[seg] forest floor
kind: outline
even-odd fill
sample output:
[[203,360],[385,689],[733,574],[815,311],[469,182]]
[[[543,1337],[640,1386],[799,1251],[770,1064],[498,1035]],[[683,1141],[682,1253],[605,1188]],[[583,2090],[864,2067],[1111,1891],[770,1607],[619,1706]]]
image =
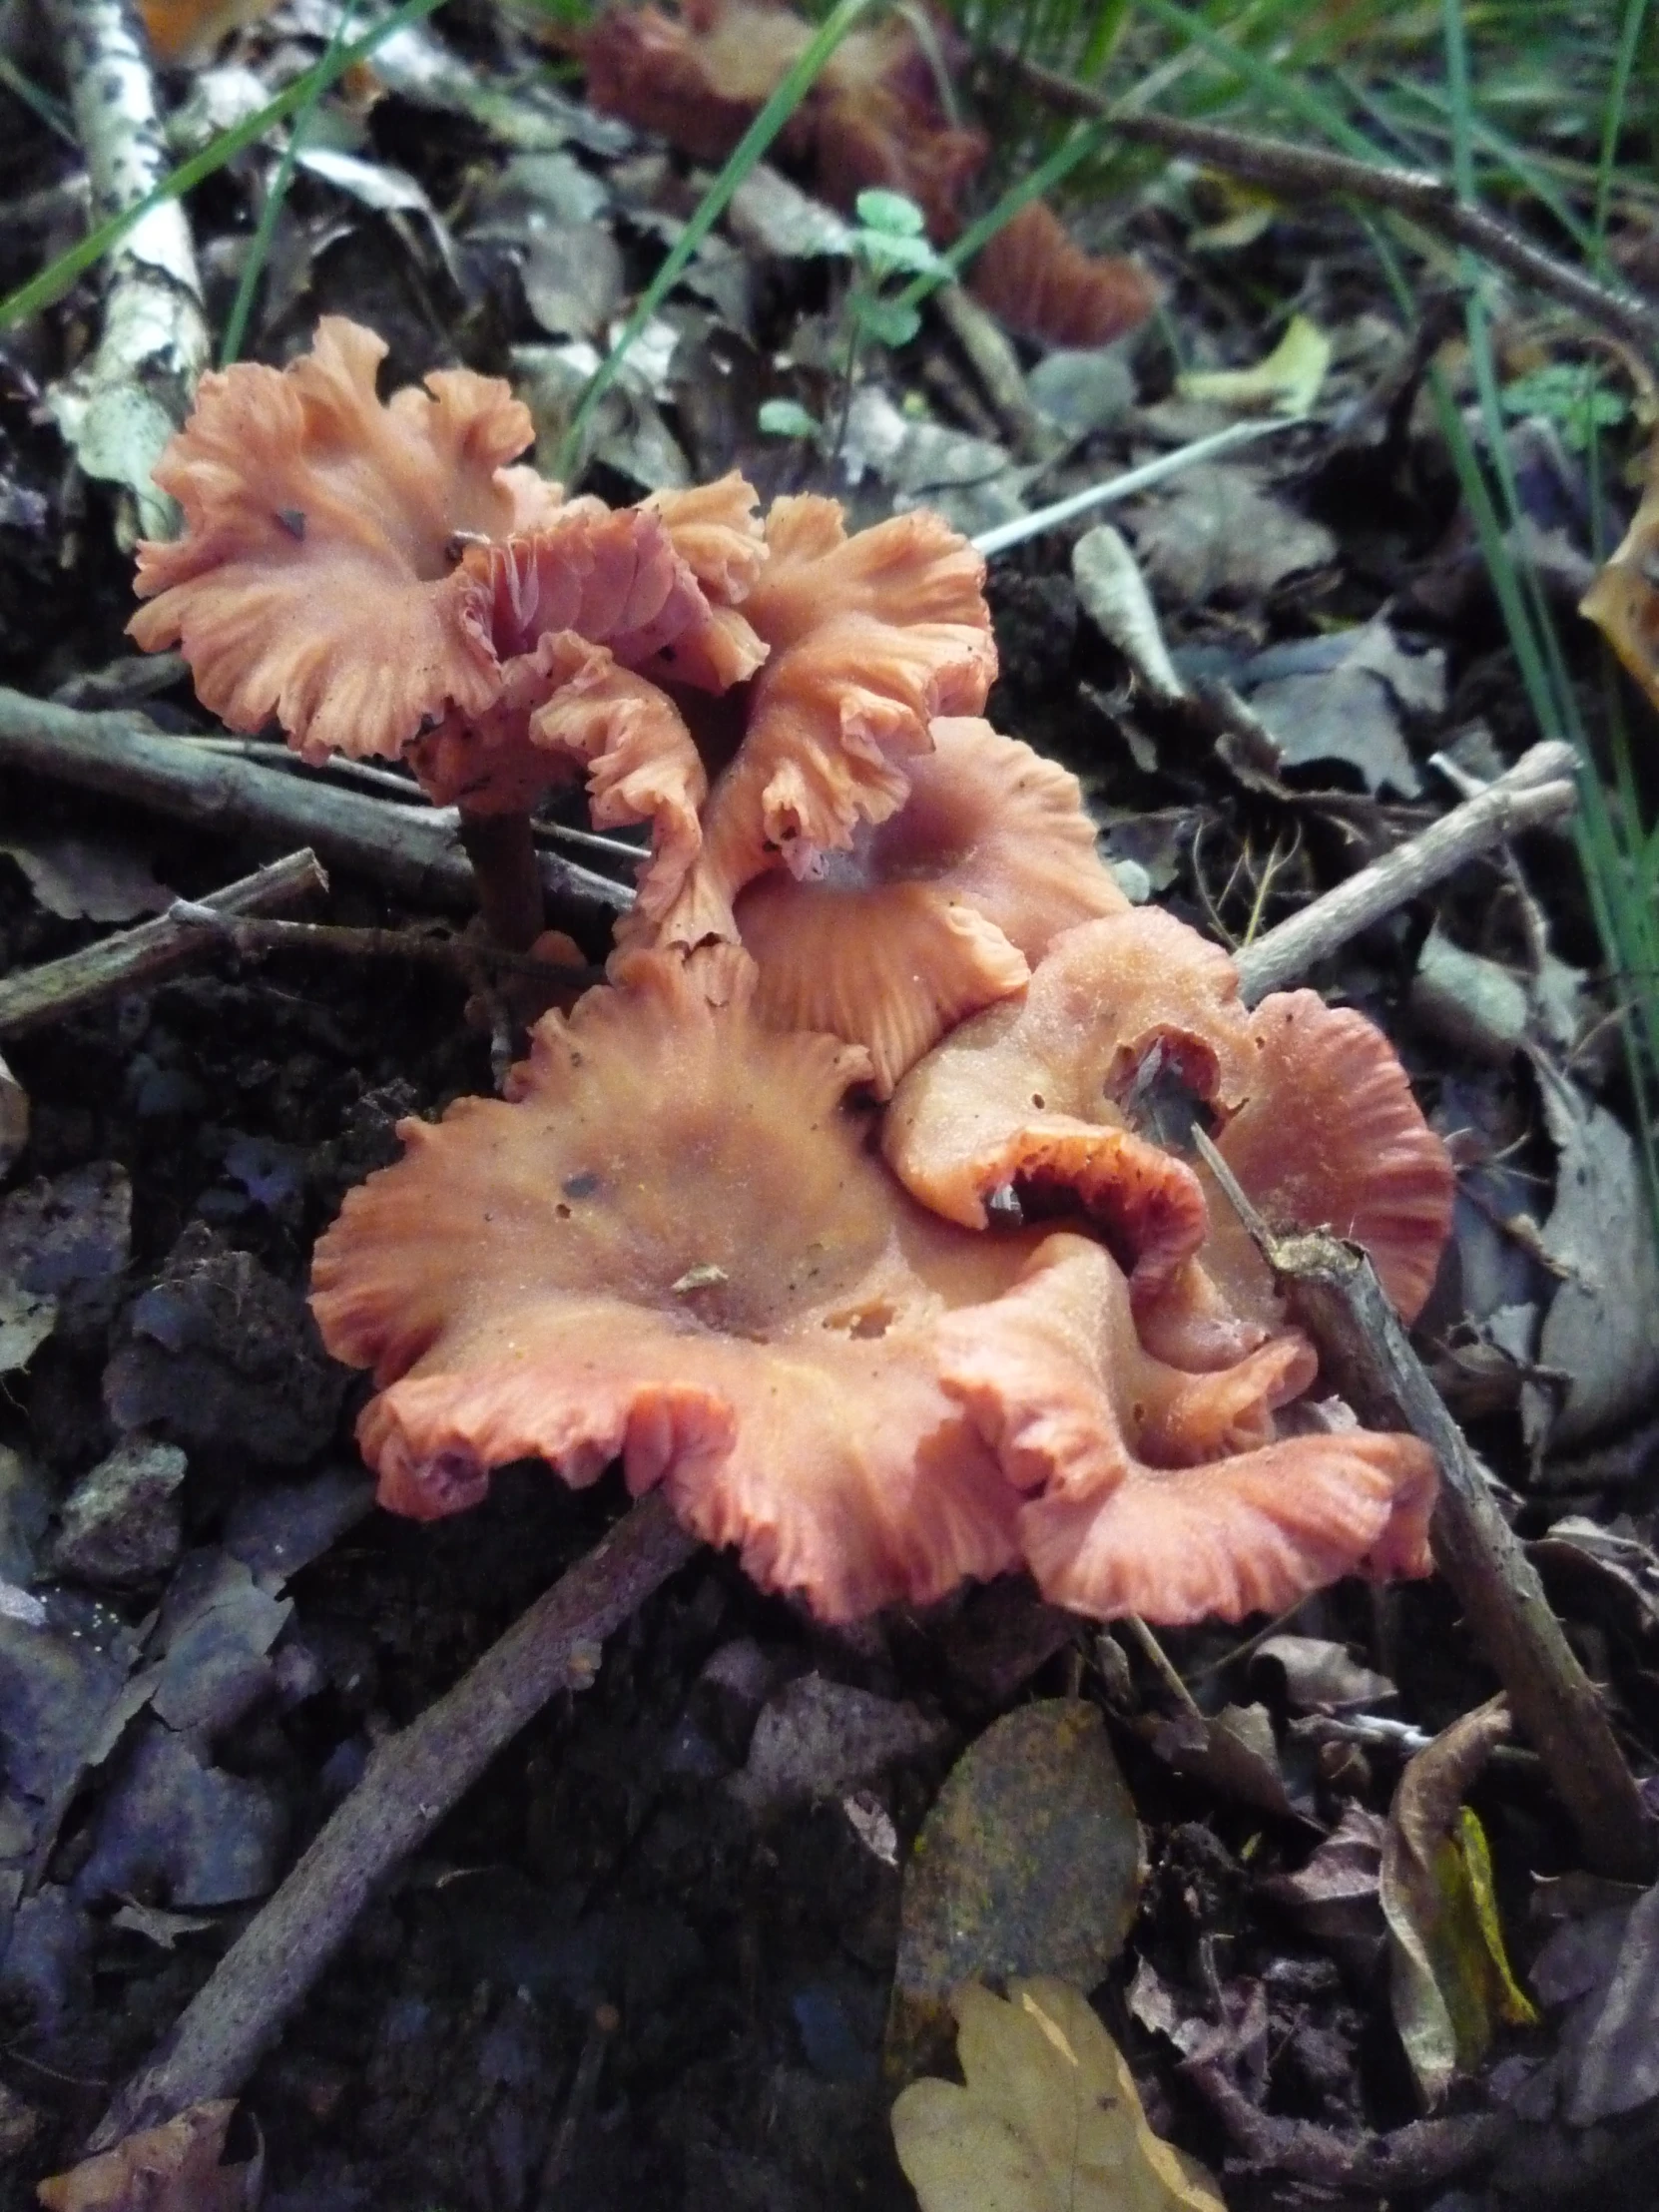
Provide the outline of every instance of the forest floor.
[[[1099,1712],[1137,1810],[1146,1868],[1126,1939],[1092,1990],[1161,2132],[1210,2167],[1232,2211],[1656,2201],[1639,2163],[1659,2124],[1654,1894],[1597,1875],[1532,1750],[1517,1739],[1468,1784],[1502,1936],[1447,1971],[1477,2002],[1437,2136],[1422,2135],[1380,1894],[1404,1762],[1501,1687],[1444,1581],[1326,1591],[1282,1623],[1169,1631],[1158,1654],[1003,1583],[831,1632],[705,1550],[644,1604],[385,1883],[248,2087],[226,2157],[248,2158],[257,2122],[272,2210],[834,2212],[912,2203],[892,2151],[883,2050],[912,1840],[951,1767],[997,1718],[1044,1700]],[[398,1155],[394,1124],[495,1083],[461,970],[324,948],[247,955],[212,939],[170,972],[0,1040],[30,1119],[0,1210],[0,2212],[33,2203],[387,1738],[433,1702],[620,1514],[616,1476],[576,1495],[535,1464],[506,1469],[475,1511],[424,1526],[377,1511],[350,1436],[367,1385],[325,1358],[304,1302],[310,1250],[352,1184]],[[1045,451],[1019,450],[1006,406],[940,319],[894,355],[866,347],[836,453],[757,427],[768,397],[835,420],[841,263],[790,251],[784,187],[713,237],[603,416],[585,486],[616,499],[741,467],[762,490],[833,489],[862,521],[924,501],[972,533],[1231,425],[1236,409],[1176,387],[1175,367],[1245,366],[1269,353],[1294,309],[1331,344],[1304,418],[1109,509],[1150,588],[1181,689],[1161,697],[1073,553],[1093,514],[991,559],[988,588],[1002,665],[989,716],[1077,772],[1123,881],[1235,947],[1451,808],[1538,737],[1425,384],[1435,333],[1402,326],[1349,212],[1282,205],[1254,233],[1207,230],[1206,179],[1163,173],[1097,222],[1158,276],[1164,304],[1139,334],[1098,352],[1018,356]],[[1384,1027],[1460,1170],[1456,1232],[1415,1342],[1500,1492],[1639,1778],[1659,1762],[1659,1271],[1602,956],[1567,828],[1492,850],[1346,945],[1310,979]],[[686,162],[586,111],[501,21],[454,9],[416,36],[451,76],[403,67],[321,109],[330,160],[296,170],[247,353],[280,363],[328,312],[370,323],[390,344],[385,389],[453,361],[515,377],[554,446],[592,343],[637,287],[700,189]],[[107,491],[75,473],[40,398],[97,316],[90,287],[0,342],[0,674],[31,698],[140,712],[182,745],[212,729],[179,665],[130,652],[131,570]],[[11,766],[0,751],[0,980],[216,889],[278,850]],[[1541,573],[1593,716],[1601,693],[1595,636],[1571,613],[1592,572],[1585,458],[1552,418],[1518,413],[1510,449]],[[19,107],[0,161],[8,282],[68,234],[76,154]],[[322,0],[293,0],[164,94],[209,108],[315,55],[333,20]],[[189,203],[217,329],[264,154],[254,149]],[[401,930],[433,914],[338,866],[305,918]],[[555,915],[603,957],[593,904]]]

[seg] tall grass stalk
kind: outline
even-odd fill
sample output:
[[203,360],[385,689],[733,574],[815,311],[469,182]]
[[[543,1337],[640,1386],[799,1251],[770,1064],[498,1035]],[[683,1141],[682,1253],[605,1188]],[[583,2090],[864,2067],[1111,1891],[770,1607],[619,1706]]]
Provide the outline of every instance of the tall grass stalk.
[[[320,77],[309,98],[294,112],[289,136],[267,191],[223,336],[220,355],[220,368],[230,367],[239,358],[257,294],[303,141],[325,86]],[[343,45],[356,11],[356,0],[348,0],[321,60],[326,65]]]
[[572,473],[579,462],[588,422],[620,373],[630,349],[743,184],[789,121],[843,38],[870,6],[873,0],[839,0],[761,111],[703,197],[686,226],[591,378],[559,445],[555,468],[561,477]]

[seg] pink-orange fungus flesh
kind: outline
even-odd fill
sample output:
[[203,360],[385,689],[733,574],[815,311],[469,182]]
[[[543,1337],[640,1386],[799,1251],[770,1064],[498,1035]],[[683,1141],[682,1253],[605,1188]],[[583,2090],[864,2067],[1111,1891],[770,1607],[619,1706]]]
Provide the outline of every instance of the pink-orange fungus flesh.
[[950,1218],[976,1225],[999,1190],[1023,1192],[1049,1211],[1066,1205],[1097,1226],[1127,1267],[1144,1341],[1182,1366],[1225,1365],[1281,1322],[1280,1303],[1248,1237],[1201,1167],[1136,1129],[1137,1088],[1148,1065],[1168,1063],[1220,1127],[1219,1148],[1251,1201],[1280,1229],[1330,1229],[1369,1250],[1389,1296],[1409,1319],[1425,1298],[1449,1229],[1453,1179],[1444,1147],[1426,1124],[1387,1040],[1358,1012],[1330,1008],[1313,992],[1274,994],[1249,1014],[1239,1001],[1232,962],[1175,918],[1150,908],[1106,917],[1062,933],[1023,992],[962,1024],[900,1083],[884,1126],[885,1154],[909,1190]]
[[899,813],[856,830],[849,850],[827,853],[816,878],[764,875],[739,897],[735,918],[744,943],[760,964],[759,1007],[774,1026],[829,1030],[871,1051],[877,1096],[888,1096],[899,1077],[956,1022],[1022,986],[1054,935],[1084,919],[1123,908],[1128,903],[1096,853],[1094,831],[1074,776],[975,718],[938,718],[929,726],[934,750],[908,765],[910,795]]
[[[481,815],[529,812],[547,790],[586,771],[599,822],[652,822],[658,861],[650,894],[665,904],[691,863],[707,780],[679,710],[655,682],[626,683],[626,672],[648,667],[694,689],[722,690],[752,677],[768,651],[738,608],[768,556],[753,489],[736,475],[613,511],[593,497],[569,501],[528,469],[502,466],[531,441],[530,414],[502,382],[463,371],[439,372],[381,402],[374,378],[385,344],[354,322],[324,317],[311,350],[279,370],[249,363],[203,379],[196,410],[155,471],[184,512],[182,537],[140,547],[133,634],[147,650],[177,644],[191,663],[200,699],[236,729],[256,731],[274,717],[308,761],[336,752],[406,758],[431,799]],[[579,677],[583,700],[560,703],[556,694]],[[607,717],[593,713],[597,691],[607,691]]]
[[814,871],[823,852],[847,848],[860,823],[881,823],[903,807],[909,792],[908,764],[931,750],[930,724],[935,717],[978,714],[996,671],[981,557],[938,516],[916,509],[848,537],[837,501],[804,494],[777,499],[764,523],[768,558],[741,610],[768,652],[748,691],[741,744],[715,783],[703,815],[703,848],[663,926],[662,941],[686,947],[737,937],[732,902],[747,883],[783,863],[800,875]]
[[1188,1376],[1155,1361],[1137,1346],[1126,1285],[1111,1257],[1090,1240],[1057,1233],[1034,1255],[1023,1281],[999,1303],[950,1317],[942,1326],[945,1387],[966,1407],[1013,1482],[1030,1495],[1019,1516],[1020,1547],[1049,1600],[1106,1619],[1129,1611],[1165,1625],[1283,1610],[1309,1591],[1351,1571],[1386,1578],[1427,1572],[1427,1525],[1435,1488],[1434,1459],[1414,1436],[1358,1432],[1274,1438],[1271,1411],[1308,1385],[1316,1364],[1310,1347],[1294,1335],[1268,1343],[1227,1372]]
[[374,386],[384,341],[343,317],[323,318],[312,349],[280,371],[249,362],[203,378],[193,416],[156,466],[155,481],[181,504],[186,527],[179,539],[140,546],[136,589],[147,602],[128,627],[146,651],[178,645],[191,663],[200,699],[234,728],[254,732],[274,717],[311,759],[332,751],[392,755],[424,724],[455,706],[470,712],[490,706],[499,687],[495,655],[466,619],[470,597],[455,568],[457,547],[470,537],[501,538],[553,518],[561,495],[527,469],[504,466],[531,443],[531,417],[503,382],[461,370],[438,372],[382,404]]
[[492,1465],[539,1454],[574,1484],[590,1483],[618,1455],[636,1494],[661,1482],[686,1523],[713,1543],[736,1543],[756,1580],[802,1594],[826,1618],[850,1618],[899,1598],[921,1601],[1016,1563],[1015,1498],[978,1434],[940,1387],[933,1336],[946,1310],[994,1295],[1018,1270],[1030,1241],[969,1238],[912,1204],[871,1154],[842,1094],[868,1072],[865,1055],[829,1037],[766,1030],[751,1013],[752,966],[740,952],[718,948],[690,962],[659,952],[621,958],[618,981],[538,1024],[508,1102],[461,1100],[437,1127],[405,1123],[406,1157],[353,1192],[316,1251],[312,1302],[328,1348],[352,1365],[372,1367],[380,1388],[358,1432],[388,1506],[427,1518],[477,1501]]

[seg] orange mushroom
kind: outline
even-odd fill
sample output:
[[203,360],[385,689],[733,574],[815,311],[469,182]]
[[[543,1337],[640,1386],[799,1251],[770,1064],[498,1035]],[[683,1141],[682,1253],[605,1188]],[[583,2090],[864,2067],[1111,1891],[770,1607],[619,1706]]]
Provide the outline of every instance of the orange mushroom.
[[849,1618],[901,1597],[920,1602],[1016,1563],[1013,1491],[938,1382],[933,1328],[948,1308],[992,1295],[1016,1272],[1030,1241],[971,1238],[913,1204],[866,1148],[862,1124],[840,1101],[869,1070],[865,1054],[830,1037],[770,1031],[752,1013],[753,964],[732,947],[683,958],[659,951],[620,957],[617,980],[539,1023],[506,1102],[464,1099],[437,1126],[403,1123],[406,1157],[353,1192],[315,1252],[312,1304],[327,1346],[339,1359],[373,1368],[379,1390],[359,1421],[359,1439],[392,1509],[430,1518],[476,1502],[494,1464],[538,1454],[580,1486],[619,1456],[635,1494],[662,1483],[682,1519],[711,1542],[739,1544],[748,1570],[766,1586],[799,1592],[826,1618]]
[[[846,35],[787,127],[781,152],[813,167],[821,190],[836,204],[850,209],[860,191],[875,185],[905,194],[922,209],[933,243],[946,246],[965,228],[964,197],[990,152],[987,138],[950,120],[939,90],[936,57],[954,44],[948,25],[934,18],[930,53],[910,21],[895,14]],[[809,43],[815,26],[786,7],[763,0],[683,0],[678,14],[612,0],[579,41],[591,105],[659,135],[700,161],[723,162]],[[1015,332],[1059,345],[1099,346],[1141,324],[1157,303],[1157,287],[1136,262],[1085,256],[1046,207],[1030,207],[982,250],[970,271],[970,286]]]
[[1193,1375],[1143,1345],[1123,1272],[1102,1245],[1079,1234],[967,1229],[915,1204],[872,1152],[845,1093],[871,1074],[867,1053],[834,1037],[769,1028],[756,1013],[754,963],[738,947],[712,946],[685,958],[663,949],[618,956],[614,981],[539,1023],[505,1101],[463,1099],[438,1126],[404,1123],[405,1158],[353,1192],[315,1252],[312,1305],[334,1355],[373,1370],[378,1392],[359,1419],[358,1437],[390,1508],[428,1518],[476,1503],[494,1465],[537,1454],[579,1486],[617,1457],[635,1494],[661,1483],[683,1519],[711,1542],[737,1544],[754,1578],[840,1620],[898,1599],[925,1603],[966,1577],[1028,1562],[1050,1597],[1103,1617],[1129,1609],[1166,1622],[1281,1605],[1343,1572],[1421,1572],[1433,1461],[1410,1437],[1276,1436],[1274,1414],[1316,1377],[1308,1342],[1284,1328]]
[[1019,1544],[1040,1588],[1051,1601],[1104,1619],[1131,1612],[1165,1625],[1283,1610],[1311,1590],[1353,1571],[1381,1579],[1428,1572],[1427,1525],[1435,1490],[1434,1456],[1415,1436],[1360,1432],[1273,1438],[1272,1411],[1309,1384],[1317,1362],[1305,1340],[1282,1336],[1224,1372],[1186,1377],[1138,1349],[1123,1274],[1099,1244],[1056,1233],[1033,1255],[1022,1282],[993,1305],[949,1316],[941,1324],[944,1388],[967,1409],[1011,1481],[1029,1495],[1019,1514]]
[[1362,1015],[1329,1008],[1314,993],[1275,994],[1247,1015],[1229,959],[1169,914],[1143,909],[1083,924],[1058,936],[1025,992],[967,1021],[911,1070],[897,1090],[882,1134],[885,1153],[907,1188],[950,1219],[980,1224],[994,1196],[1006,1190],[1048,1212],[1066,1206],[1099,1226],[1128,1270],[1137,1318],[1147,1344],[1178,1366],[1200,1368],[1234,1361],[1282,1318],[1268,1275],[1224,1203],[1208,1207],[1203,1173],[1134,1126],[1137,1097],[1149,1066],[1174,1067],[1191,1093],[1223,1123],[1219,1147],[1257,1207],[1285,1227],[1332,1228],[1373,1252],[1386,1291],[1408,1318],[1421,1306],[1449,1229],[1453,1182],[1446,1151],[1424,1121],[1388,1043]]
[[[569,502],[530,470],[503,465],[530,443],[530,416],[504,383],[462,371],[437,372],[382,404],[374,387],[384,342],[359,326],[332,316],[320,322],[312,351],[279,371],[250,363],[204,378],[195,412],[157,466],[156,480],[183,508],[184,535],[140,548],[133,634],[145,649],[181,646],[204,703],[236,729],[257,730],[274,716],[307,760],[332,753],[408,757],[434,800],[457,803],[493,927],[510,940],[528,944],[542,920],[527,811],[548,787],[581,771],[613,793],[625,774],[596,754],[562,748],[534,720],[569,666],[592,666],[572,645],[603,646],[618,665],[661,661],[681,648],[680,680],[719,688],[754,672],[765,652],[732,603],[752,582],[764,553],[751,490],[738,479],[613,513],[593,498]],[[684,762],[684,725],[666,703],[655,724],[672,759]],[[683,845],[685,812],[678,799],[658,825]]]
[[963,537],[926,509],[906,512],[848,537],[837,501],[807,495],[777,499],[765,522],[766,564],[743,602],[743,613],[768,652],[747,693],[741,743],[713,789],[702,819],[702,848],[661,928],[661,941],[688,948],[708,939],[735,940],[734,898],[754,878],[784,863],[798,876],[815,873],[825,852],[848,847],[859,823],[882,823],[903,806],[911,789],[905,765],[931,750],[930,726],[936,717],[978,713],[996,671],[996,653],[982,591],[983,561]]
[[939,718],[929,726],[934,751],[908,765],[909,796],[899,813],[857,830],[847,851],[826,854],[821,874],[805,881],[769,873],[746,888],[734,908],[738,932],[761,968],[757,1004],[773,1026],[829,1031],[869,1048],[880,1098],[955,1022],[1021,987],[1054,935],[1084,919],[1122,909],[1128,902],[1096,852],[1095,834],[1074,776],[976,718]]

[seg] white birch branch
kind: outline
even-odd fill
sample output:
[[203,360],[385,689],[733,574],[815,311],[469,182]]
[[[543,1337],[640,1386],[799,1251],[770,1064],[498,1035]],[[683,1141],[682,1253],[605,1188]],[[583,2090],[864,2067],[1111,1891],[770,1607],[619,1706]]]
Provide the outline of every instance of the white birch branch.
[[[197,381],[210,362],[210,341],[190,228],[182,205],[174,200],[151,210],[108,255],[102,331],[95,351],[54,388],[50,399],[53,415],[87,475],[123,487],[116,534],[125,548],[139,535],[168,536],[177,528],[176,508],[151,483],[153,464],[193,404]],[[46,14],[56,37],[91,182],[93,225],[134,207],[169,171],[147,47],[128,0],[46,0]]]

